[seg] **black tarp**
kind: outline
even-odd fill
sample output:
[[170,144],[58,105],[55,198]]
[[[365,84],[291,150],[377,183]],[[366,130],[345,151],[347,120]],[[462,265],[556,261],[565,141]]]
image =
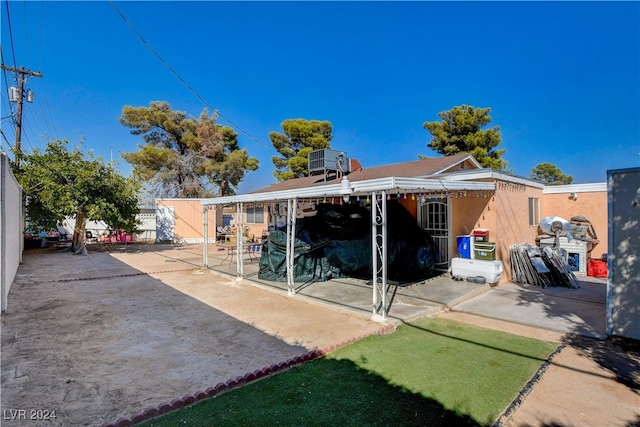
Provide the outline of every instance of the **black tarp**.
[[[371,208],[366,206],[348,204],[342,205],[320,204],[316,206],[317,213],[313,216],[297,219],[296,224],[294,258],[294,282],[326,281],[331,279],[348,277],[370,279],[372,274]],[[388,278],[393,281],[406,282],[422,280],[433,275],[435,258],[435,254],[431,237],[417,225],[415,218],[401,205],[395,201],[387,201],[387,234]],[[286,232],[281,229],[270,232],[261,256],[258,279],[274,281],[286,281]]]

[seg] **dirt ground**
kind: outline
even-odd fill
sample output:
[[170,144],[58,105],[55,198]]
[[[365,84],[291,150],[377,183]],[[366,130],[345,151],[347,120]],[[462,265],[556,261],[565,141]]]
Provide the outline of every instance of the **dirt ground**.
[[[145,408],[158,408],[161,403],[173,401],[261,369],[274,366],[318,349],[329,350],[365,335],[388,332],[389,328],[360,314],[331,308],[265,289],[201,268],[202,252],[189,246],[151,245],[93,247],[88,257],[52,250],[27,251],[9,295],[9,308],[2,318],[2,426],[84,426],[105,425],[141,412]],[[560,333],[465,313],[443,312],[441,316],[494,329],[561,343],[561,348],[498,422],[498,426],[625,426],[640,425],[640,349],[636,341],[600,340],[566,336]],[[56,420],[43,420],[46,411],[56,410]],[[20,419],[20,411],[42,418],[38,420]]]
[[[100,425],[139,413],[147,408],[213,387],[257,370],[267,368],[306,354],[310,351],[339,345],[352,338],[376,333],[384,326],[361,316],[340,312],[269,291],[203,270],[196,264],[200,257],[169,246],[156,246],[153,251],[141,246],[114,246],[111,253],[91,251],[89,256],[79,256],[47,250],[27,251],[10,292],[8,310],[2,317],[2,426],[42,425],[61,426]],[[56,420],[34,422],[22,417],[21,411],[38,415],[56,411]]]

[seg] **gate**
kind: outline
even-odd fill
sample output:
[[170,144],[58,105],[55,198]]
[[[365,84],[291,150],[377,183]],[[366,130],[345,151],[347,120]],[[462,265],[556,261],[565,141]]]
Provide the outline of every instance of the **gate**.
[[426,231],[432,236],[436,255],[435,269],[439,271],[447,271],[449,267],[451,246],[451,240],[449,230],[449,206],[448,199],[438,200],[431,200],[427,198],[420,200],[419,211],[419,221],[422,229]]

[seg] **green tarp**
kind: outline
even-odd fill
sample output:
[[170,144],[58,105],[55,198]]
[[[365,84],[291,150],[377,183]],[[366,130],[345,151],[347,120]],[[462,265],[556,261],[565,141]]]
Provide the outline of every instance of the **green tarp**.
[[[369,280],[372,276],[371,210],[368,206],[319,204],[316,215],[296,220],[294,260],[294,282],[324,281],[334,278],[352,277]],[[422,280],[433,275],[435,256],[431,237],[418,226],[416,221],[406,209],[395,201],[388,201],[387,206],[387,227],[388,278],[395,281],[406,282]],[[274,281],[286,281],[286,231],[276,230],[270,233],[261,255],[258,279]]]

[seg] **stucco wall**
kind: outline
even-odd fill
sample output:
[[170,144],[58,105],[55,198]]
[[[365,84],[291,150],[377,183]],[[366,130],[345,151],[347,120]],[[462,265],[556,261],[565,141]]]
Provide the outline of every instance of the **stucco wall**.
[[556,186],[545,187],[542,208],[542,217],[551,216],[558,216],[568,220],[575,216],[583,216],[591,222],[597,235],[599,242],[592,251],[591,257],[599,258],[608,252],[608,234],[607,229],[608,225],[607,212],[607,191],[606,182],[595,184],[583,184]]
[[[174,237],[176,241],[182,241],[194,243],[203,241],[203,206],[199,199],[156,199],[156,203],[158,207],[173,207],[174,211]],[[215,238],[214,214],[213,209],[208,211],[208,222],[209,226],[208,237],[212,242]],[[222,225],[222,210],[218,209],[216,216],[217,225]]]
[[640,168],[623,170],[609,171],[608,186],[609,239],[611,246],[608,259],[607,311],[607,330],[608,334],[640,339],[640,183]]
[[0,158],[1,191],[0,204],[0,305],[1,311],[6,311],[8,303],[7,297],[13,281],[16,275],[19,265],[22,260],[23,240],[22,191],[9,166],[8,157],[2,152]]
[[[487,192],[475,194],[469,192],[466,196],[452,198],[452,243],[456,246],[456,236],[461,235],[468,235],[476,228],[484,228],[489,230],[489,242],[496,242],[496,260],[502,261],[504,272],[499,284],[501,284],[511,280],[510,248],[513,244],[522,243],[529,243],[534,244],[537,233],[537,226],[529,226],[529,198],[535,198],[542,199],[542,189],[521,185],[498,182],[494,193]],[[451,252],[455,254],[457,249],[454,247]]]
[[[158,207],[173,207],[174,211],[174,239],[177,241],[182,241],[190,243],[199,243],[203,241],[203,206],[200,199],[157,199],[156,203]],[[217,226],[222,226],[223,222],[223,207],[216,207],[215,218],[216,223],[214,226],[214,206],[208,212],[208,234],[210,242],[213,243]],[[245,227],[249,229],[248,234],[249,238],[254,237],[258,239],[262,236],[263,231],[268,228],[266,223],[268,219],[267,205],[261,205],[265,210],[264,219],[265,223],[255,224],[248,224],[246,221],[246,211],[244,208],[242,221]],[[236,209],[234,204],[233,208],[224,209],[224,214],[231,213],[236,216]]]

